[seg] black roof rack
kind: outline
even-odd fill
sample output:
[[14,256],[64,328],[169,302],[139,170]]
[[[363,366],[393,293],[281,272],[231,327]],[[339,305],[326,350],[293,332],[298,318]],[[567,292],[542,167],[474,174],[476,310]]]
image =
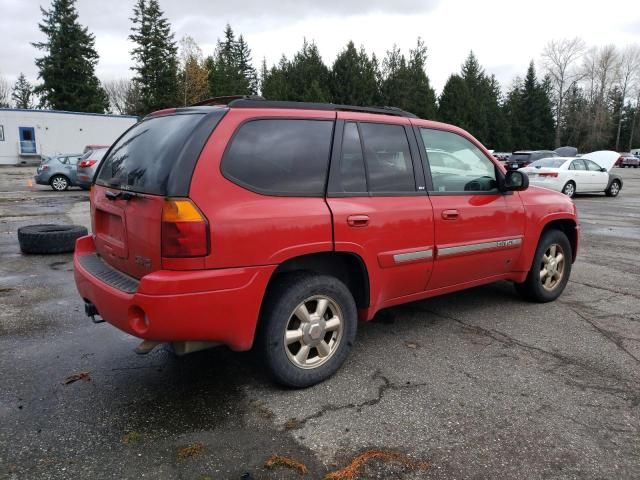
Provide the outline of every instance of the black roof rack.
[[202,101],[195,103],[189,106],[201,106],[224,105],[228,105],[232,102],[236,100],[265,100],[263,97],[255,95],[234,95],[230,96],[224,96],[212,97]]
[[300,102],[290,101],[276,101],[266,100],[261,97],[243,97],[229,101],[228,106],[234,108],[271,108],[296,109],[334,111],[345,111],[391,115],[405,117],[418,118],[415,114],[400,109],[396,107],[366,107],[325,103]]
[[416,118],[418,117],[414,114],[395,107],[386,106],[382,107],[368,107],[336,104],[330,103],[297,102],[293,101],[279,101],[267,100],[261,96],[249,95],[239,95],[235,96],[230,96],[214,97],[197,103],[191,106],[222,105],[226,105],[233,108],[262,108],[312,110],[335,111],[344,111],[355,112],[390,115],[403,117]]

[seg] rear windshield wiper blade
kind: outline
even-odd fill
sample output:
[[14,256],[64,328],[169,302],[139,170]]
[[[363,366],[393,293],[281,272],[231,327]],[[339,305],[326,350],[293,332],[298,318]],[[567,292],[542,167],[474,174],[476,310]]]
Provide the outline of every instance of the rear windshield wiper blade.
[[109,191],[105,192],[105,197],[109,200],[114,201],[121,198],[122,199],[127,201],[133,198],[138,196],[136,193],[123,191],[116,192]]

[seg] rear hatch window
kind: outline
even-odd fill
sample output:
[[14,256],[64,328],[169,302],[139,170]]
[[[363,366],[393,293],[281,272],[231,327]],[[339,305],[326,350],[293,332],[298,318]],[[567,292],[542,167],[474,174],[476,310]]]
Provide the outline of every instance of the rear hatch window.
[[151,117],[134,126],[121,137],[109,152],[103,162],[96,179],[96,184],[111,188],[155,195],[166,195],[168,180],[176,161],[189,137],[194,131],[198,123],[203,119],[204,115],[199,113]]
[[508,160],[510,162],[525,162],[529,161],[531,157],[531,153],[515,153],[510,156]]

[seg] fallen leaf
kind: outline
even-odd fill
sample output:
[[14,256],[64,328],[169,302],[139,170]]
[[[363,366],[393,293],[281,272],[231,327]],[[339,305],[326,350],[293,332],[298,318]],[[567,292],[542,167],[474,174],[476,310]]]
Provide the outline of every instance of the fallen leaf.
[[197,456],[203,453],[205,447],[203,443],[198,442],[193,444],[179,449],[178,452],[178,458],[183,460],[189,458]]
[[418,346],[418,344],[411,342],[405,342],[406,347],[413,349],[416,349]]
[[397,452],[378,450],[368,450],[357,456],[345,467],[339,470],[327,474],[323,480],[353,480],[358,477],[363,466],[372,459],[377,459],[385,461],[393,461],[398,462],[413,470],[418,470],[427,471],[432,465],[427,462],[420,462],[412,459],[407,456]]
[[274,455],[266,461],[264,466],[268,469],[274,469],[280,467],[288,468],[297,471],[300,475],[304,475],[308,473],[307,467],[303,464],[297,461],[292,459],[285,456],[278,455]]
[[69,376],[65,379],[63,383],[66,385],[68,385],[80,380],[90,381],[91,380],[89,371],[83,371],[85,372],[80,372]]

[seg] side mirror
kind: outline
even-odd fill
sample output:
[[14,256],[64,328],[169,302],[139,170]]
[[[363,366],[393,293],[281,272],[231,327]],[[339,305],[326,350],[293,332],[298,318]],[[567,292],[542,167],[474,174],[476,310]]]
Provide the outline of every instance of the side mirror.
[[601,168],[600,171],[602,172],[606,172],[609,171],[605,168]]
[[526,190],[529,186],[529,179],[526,173],[516,170],[508,170],[504,178],[503,191],[521,191]]

